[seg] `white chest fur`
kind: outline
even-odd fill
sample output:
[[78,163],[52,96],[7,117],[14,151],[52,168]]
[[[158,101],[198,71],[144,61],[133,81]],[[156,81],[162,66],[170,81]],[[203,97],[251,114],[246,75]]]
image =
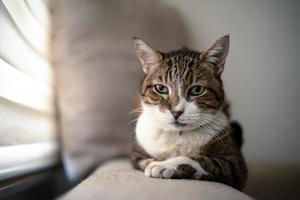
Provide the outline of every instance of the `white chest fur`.
[[142,114],[137,121],[136,132],[137,141],[144,149],[148,154],[157,159],[166,159],[178,156],[189,156],[197,154],[201,151],[201,146],[205,145],[214,135],[211,132],[207,133],[201,129],[194,131],[180,133],[179,131],[166,131],[158,127],[156,122],[149,116],[145,114]]

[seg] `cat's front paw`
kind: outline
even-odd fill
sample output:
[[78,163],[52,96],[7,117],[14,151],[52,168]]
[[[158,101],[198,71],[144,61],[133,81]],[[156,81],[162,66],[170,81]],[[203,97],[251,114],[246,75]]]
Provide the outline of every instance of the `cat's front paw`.
[[145,175],[149,177],[159,178],[163,178],[167,179],[171,178],[175,175],[176,171],[176,167],[175,167],[164,161],[153,161],[146,167],[145,171]]

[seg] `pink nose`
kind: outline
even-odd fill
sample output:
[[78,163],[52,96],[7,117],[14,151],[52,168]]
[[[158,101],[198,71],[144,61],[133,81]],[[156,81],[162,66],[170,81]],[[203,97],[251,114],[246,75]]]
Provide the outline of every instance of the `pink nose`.
[[183,113],[183,111],[171,111],[171,112],[175,119],[176,121]]

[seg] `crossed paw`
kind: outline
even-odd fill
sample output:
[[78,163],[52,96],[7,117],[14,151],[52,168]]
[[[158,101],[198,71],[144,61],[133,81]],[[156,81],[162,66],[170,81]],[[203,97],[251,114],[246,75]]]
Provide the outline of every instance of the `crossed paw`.
[[176,166],[173,164],[166,161],[153,161],[146,167],[145,171],[145,175],[149,177],[160,178],[168,179],[173,177],[176,173]]

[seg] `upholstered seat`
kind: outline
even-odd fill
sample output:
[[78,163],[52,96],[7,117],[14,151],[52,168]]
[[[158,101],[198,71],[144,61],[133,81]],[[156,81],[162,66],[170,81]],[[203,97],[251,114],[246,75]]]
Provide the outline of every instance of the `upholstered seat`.
[[69,200],[79,199],[92,200],[97,199],[106,200],[115,200],[119,199],[126,200],[150,200],[155,199],[160,200],[177,200],[181,199],[190,200],[196,199],[207,200],[250,200],[252,198],[243,193],[223,184],[212,182],[193,180],[189,180],[159,179],[146,177],[142,172],[132,168],[127,159],[116,159],[105,163],[105,164],[100,167],[85,180],[80,183],[73,189],[61,198],[63,200]]

